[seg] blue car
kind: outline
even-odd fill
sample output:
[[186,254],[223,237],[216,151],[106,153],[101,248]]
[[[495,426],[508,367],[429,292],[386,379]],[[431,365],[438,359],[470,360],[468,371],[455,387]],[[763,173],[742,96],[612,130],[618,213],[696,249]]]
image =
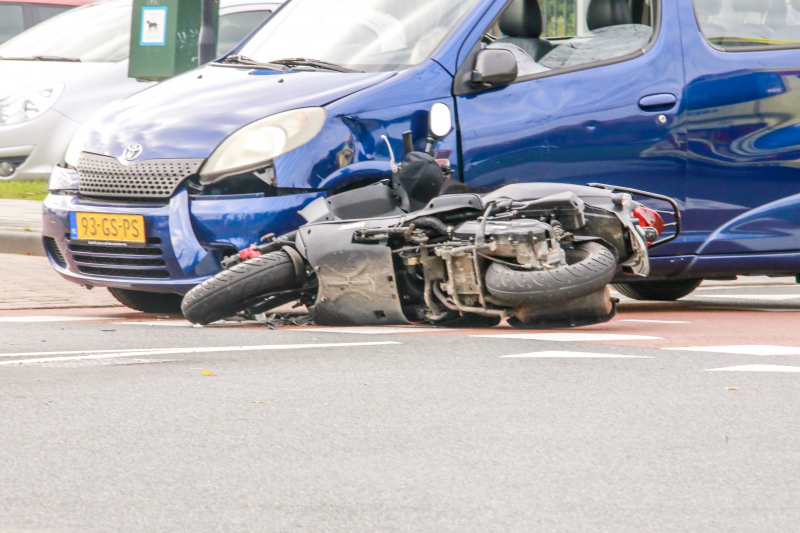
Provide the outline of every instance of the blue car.
[[[610,183],[667,195],[678,201],[683,217],[680,237],[652,253],[652,277],[618,287],[633,298],[671,300],[689,294],[703,279],[753,275],[798,275],[800,265],[800,0],[290,0],[228,56],[107,107],[80,129],[67,152],[66,164],[54,171],[44,209],[44,242],[53,267],[68,280],[87,286],[107,286],[126,306],[147,311],[175,310],[183,293],[221,269],[219,262],[270,233],[283,234],[303,223],[298,211],[316,198],[388,178],[392,154],[403,154],[403,132],[410,131],[417,151],[434,141],[433,153],[467,185],[487,190],[512,182]],[[452,130],[445,137],[428,139],[429,114],[434,103],[448,106]]]

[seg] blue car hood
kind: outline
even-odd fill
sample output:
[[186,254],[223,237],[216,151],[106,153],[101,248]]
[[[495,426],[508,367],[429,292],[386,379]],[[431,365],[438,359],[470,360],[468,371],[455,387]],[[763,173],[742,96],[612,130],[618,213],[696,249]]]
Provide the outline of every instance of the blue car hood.
[[322,106],[393,77],[392,73],[284,72],[208,66],[169,80],[109,107],[100,112],[83,147],[84,151],[119,158],[130,144],[137,143],[144,147],[139,161],[151,159],[207,158],[220,143],[232,133],[251,122],[284,111],[303,107]]

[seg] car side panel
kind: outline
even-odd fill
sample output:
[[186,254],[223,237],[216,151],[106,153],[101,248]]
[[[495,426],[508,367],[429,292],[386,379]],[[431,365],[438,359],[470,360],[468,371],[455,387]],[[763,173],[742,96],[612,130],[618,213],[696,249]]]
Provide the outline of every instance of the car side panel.
[[694,243],[695,249],[689,251],[704,255],[795,251],[800,249],[800,109],[800,49],[738,52],[722,52],[711,47],[700,33],[691,0],[678,0],[681,10],[683,48],[686,56],[687,194],[684,217],[687,239]]
[[[656,42],[643,55],[620,62],[518,82],[505,87],[457,97],[465,183],[480,187],[494,187],[511,182],[557,182],[579,184],[601,182],[647,190],[683,201],[685,182],[685,134],[683,124],[683,61],[680,46],[680,28],[676,4],[664,0],[659,33]],[[663,93],[674,95],[677,102],[672,108],[658,112],[643,111],[638,104],[642,97]],[[680,239],[654,251],[658,255],[684,254],[684,242]],[[483,30],[478,28],[462,50],[470,49]],[[483,22],[484,29],[490,24],[495,12],[489,12]]]
[[[374,162],[376,171],[372,178],[385,177],[385,164],[390,158],[389,149],[381,138],[384,134],[391,144],[396,161],[400,162],[404,156],[402,134],[411,130],[416,150],[424,151],[428,130],[428,118],[430,107],[436,102],[444,102],[453,110],[453,99],[450,93],[452,78],[444,68],[434,61],[430,60],[415,68],[400,72],[388,80],[345,97],[326,106],[328,113],[325,125],[319,135],[308,143],[275,159],[278,187],[304,188],[313,187],[335,188],[334,184],[325,180],[352,165],[358,165],[363,170],[369,162]],[[458,170],[457,139],[454,122],[452,132],[436,143],[437,157],[450,160],[451,167]]]

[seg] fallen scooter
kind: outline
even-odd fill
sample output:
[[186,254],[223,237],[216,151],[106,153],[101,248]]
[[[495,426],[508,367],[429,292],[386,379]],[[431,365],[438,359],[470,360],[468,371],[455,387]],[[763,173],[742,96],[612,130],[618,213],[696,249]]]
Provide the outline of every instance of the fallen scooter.
[[[406,156],[389,180],[316,200],[299,213],[309,222],[284,237],[269,236],[264,244],[256,245],[225,261],[225,270],[190,291],[182,301],[183,314],[193,323],[206,324],[241,313],[253,316],[293,301],[307,306],[315,323],[322,325],[389,325],[423,323],[452,326],[489,327],[506,318],[511,326],[523,328],[571,327],[605,322],[615,316],[616,304],[606,286],[615,278],[649,275],[648,249],[676,239],[680,232],[680,212],[671,198],[636,190],[599,184],[585,186],[551,183],[522,183],[507,185],[485,195],[467,191],[428,153],[414,152],[407,133]],[[664,202],[671,209],[658,212],[634,200],[634,195]],[[671,236],[660,238],[665,225],[675,226]],[[670,214],[675,221],[665,224],[661,215]]]

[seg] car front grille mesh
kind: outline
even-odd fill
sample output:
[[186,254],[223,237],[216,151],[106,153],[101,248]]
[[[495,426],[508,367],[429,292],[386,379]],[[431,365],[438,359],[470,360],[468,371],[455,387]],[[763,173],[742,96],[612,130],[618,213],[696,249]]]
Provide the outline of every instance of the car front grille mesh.
[[116,158],[83,152],[79,158],[77,168],[80,179],[79,191],[83,196],[94,197],[136,198],[155,199],[166,199],[170,197],[185,178],[197,173],[204,159],[156,159],[123,166]]

